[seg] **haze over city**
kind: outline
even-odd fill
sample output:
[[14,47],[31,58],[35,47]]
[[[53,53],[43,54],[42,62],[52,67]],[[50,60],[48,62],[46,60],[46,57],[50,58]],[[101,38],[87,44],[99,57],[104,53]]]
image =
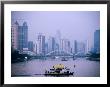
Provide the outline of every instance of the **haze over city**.
[[49,76],[56,77],[66,77],[64,76],[71,77],[99,77],[100,75],[100,12],[98,11],[12,11],[11,16],[11,65],[11,75],[12,77],[21,76],[28,76],[45,77]]
[[22,25],[23,22],[26,21],[28,26],[28,40],[31,41],[36,42],[38,32],[39,33],[41,33],[46,36],[46,38],[47,40],[49,36],[53,36],[54,38],[56,36],[56,32],[59,30],[61,34],[61,38],[65,38],[70,40],[71,42],[75,40],[80,41],[84,41],[88,40],[89,41],[89,45],[90,47],[93,46],[94,33],[96,29],[97,30],[100,29],[100,12],[98,11],[12,11],[11,17],[12,19],[12,23],[16,21],[18,21],[18,23]]

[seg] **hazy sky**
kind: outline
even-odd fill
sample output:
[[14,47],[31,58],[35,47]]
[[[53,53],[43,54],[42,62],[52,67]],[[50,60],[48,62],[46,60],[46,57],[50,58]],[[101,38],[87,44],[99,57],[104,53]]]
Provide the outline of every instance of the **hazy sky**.
[[90,45],[92,45],[94,37],[94,31],[98,29],[100,29],[100,12],[98,11],[13,11],[11,15],[12,21],[14,21],[18,20],[18,21],[21,25],[23,21],[26,21],[28,25],[29,30],[28,28],[29,40],[36,42],[37,34],[40,33],[44,34],[46,37],[47,39],[48,37],[49,36],[55,36],[57,30],[60,30],[61,34],[61,37],[64,38],[68,39],[72,41],[76,40],[81,41],[89,40]]

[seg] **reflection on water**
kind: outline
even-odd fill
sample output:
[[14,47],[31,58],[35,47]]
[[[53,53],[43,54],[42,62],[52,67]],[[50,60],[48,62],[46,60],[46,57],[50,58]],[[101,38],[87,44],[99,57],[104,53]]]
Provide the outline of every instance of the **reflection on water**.
[[[52,68],[53,65],[58,64],[63,64],[67,67],[70,68],[71,73],[72,72],[74,72],[74,77],[99,77],[100,75],[100,62],[98,61],[93,61],[87,60],[84,58],[79,58],[75,60],[74,60],[71,58],[67,59],[69,60],[64,60],[64,61],[58,58],[59,59],[53,59],[49,58],[47,59],[43,58],[45,59],[35,59],[28,61],[16,63],[13,63],[11,66],[11,72],[12,76],[17,76],[24,77],[24,76],[28,77],[32,76],[39,77],[45,76],[43,75],[45,72],[45,70],[50,70],[48,69]],[[75,68],[74,66],[75,64]]]

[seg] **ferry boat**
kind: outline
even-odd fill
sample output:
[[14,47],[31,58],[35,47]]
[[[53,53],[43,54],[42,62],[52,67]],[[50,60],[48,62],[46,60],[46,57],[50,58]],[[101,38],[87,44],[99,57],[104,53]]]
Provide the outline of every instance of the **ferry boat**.
[[54,67],[49,70],[46,70],[45,72],[45,76],[60,76],[58,77],[63,76],[68,76],[73,75],[74,72],[70,72],[70,69],[66,67],[62,64],[57,64],[53,66]]

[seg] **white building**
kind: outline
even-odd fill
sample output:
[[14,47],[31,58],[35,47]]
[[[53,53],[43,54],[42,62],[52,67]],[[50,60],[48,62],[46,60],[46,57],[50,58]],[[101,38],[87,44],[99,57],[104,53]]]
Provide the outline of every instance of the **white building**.
[[17,22],[13,24],[12,23],[11,30],[11,44],[12,48],[17,50],[18,48],[18,23]]
[[61,39],[61,50],[67,52],[71,52],[70,43],[70,41],[66,39]]
[[55,50],[55,38],[53,37],[49,37],[48,42],[48,51],[50,52]]
[[46,54],[45,53],[45,36],[41,34],[38,34],[37,41],[37,54],[42,55]]

